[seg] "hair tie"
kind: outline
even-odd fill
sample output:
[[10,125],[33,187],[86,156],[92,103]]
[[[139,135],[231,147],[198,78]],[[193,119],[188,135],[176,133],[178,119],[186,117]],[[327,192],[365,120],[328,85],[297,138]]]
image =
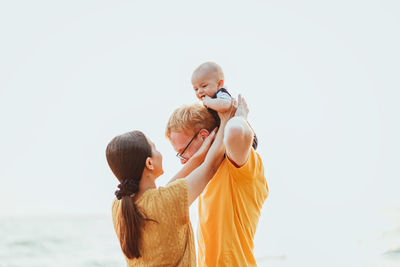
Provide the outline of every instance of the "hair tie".
[[130,196],[138,192],[139,186],[139,180],[133,179],[124,179],[118,186],[119,190],[116,190],[115,193],[116,196],[119,201],[122,197],[129,196]]

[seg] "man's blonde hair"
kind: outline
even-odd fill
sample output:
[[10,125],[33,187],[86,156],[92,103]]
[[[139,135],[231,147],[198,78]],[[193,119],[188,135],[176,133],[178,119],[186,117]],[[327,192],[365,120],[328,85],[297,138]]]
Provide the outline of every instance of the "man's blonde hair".
[[197,133],[202,129],[206,129],[210,132],[218,125],[210,112],[201,104],[193,104],[191,105],[184,105],[174,110],[169,119],[165,131],[165,135],[169,140],[171,132],[190,132]]

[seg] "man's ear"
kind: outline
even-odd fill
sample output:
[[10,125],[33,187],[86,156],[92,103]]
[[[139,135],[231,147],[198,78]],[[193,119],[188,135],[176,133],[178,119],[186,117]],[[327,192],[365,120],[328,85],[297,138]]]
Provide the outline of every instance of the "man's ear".
[[152,171],[153,169],[154,171],[154,165],[152,164],[152,160],[149,156],[146,160],[145,165],[145,167]]
[[203,140],[207,138],[209,136],[210,132],[206,129],[201,129],[199,132],[199,137],[200,135]]
[[222,79],[218,81],[218,89],[222,88],[224,85],[224,79],[223,81]]

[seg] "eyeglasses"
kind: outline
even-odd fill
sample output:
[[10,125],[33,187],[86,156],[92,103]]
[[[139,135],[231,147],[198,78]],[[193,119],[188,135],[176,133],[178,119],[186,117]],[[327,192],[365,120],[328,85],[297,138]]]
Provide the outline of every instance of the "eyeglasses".
[[183,156],[183,155],[185,152],[189,147],[193,141],[197,136],[200,133],[198,132],[197,132],[190,141],[187,145],[182,151],[180,154],[179,151],[176,155],[176,157],[177,157],[182,160],[185,161],[186,161],[189,159]]

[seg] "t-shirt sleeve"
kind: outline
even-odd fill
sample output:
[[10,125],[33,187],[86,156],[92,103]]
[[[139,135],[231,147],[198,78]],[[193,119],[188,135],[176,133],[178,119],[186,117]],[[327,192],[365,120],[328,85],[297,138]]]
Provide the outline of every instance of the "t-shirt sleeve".
[[253,148],[252,147],[247,161],[243,166],[239,167],[236,167],[233,162],[232,162],[228,159],[227,158],[229,171],[235,179],[239,179],[242,181],[248,181],[259,175],[264,175],[264,171],[263,164],[259,155],[255,152]]
[[171,219],[175,222],[183,224],[187,223],[189,219],[189,215],[188,194],[187,184],[185,179],[179,179],[163,187],[159,187],[155,196],[154,200],[158,202],[160,207],[162,211],[171,215]]
[[231,100],[231,96],[227,93],[222,91],[221,91],[217,92],[217,93],[216,97],[222,99],[226,99]]

